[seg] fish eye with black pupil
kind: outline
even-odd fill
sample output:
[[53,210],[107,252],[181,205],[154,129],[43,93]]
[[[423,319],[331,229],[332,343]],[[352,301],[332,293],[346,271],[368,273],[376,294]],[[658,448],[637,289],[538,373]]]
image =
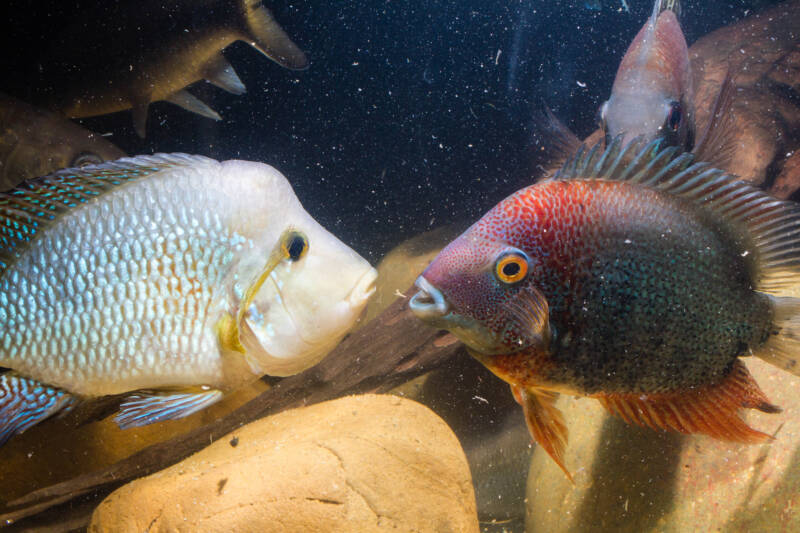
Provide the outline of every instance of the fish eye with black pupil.
[[519,251],[507,252],[501,255],[496,262],[494,272],[498,280],[506,284],[514,284],[524,279],[528,271],[528,259],[526,255]]
[[70,162],[70,166],[75,167],[83,167],[88,165],[99,164],[103,162],[103,159],[99,155],[89,152],[81,152],[74,157]]
[[308,245],[307,239],[302,235],[298,233],[294,233],[289,236],[286,245],[286,249],[288,257],[291,261],[296,261],[301,258],[307,249]]
[[671,130],[676,131],[681,123],[682,113],[681,107],[680,103],[676,101],[672,101],[669,105],[667,120],[667,125]]

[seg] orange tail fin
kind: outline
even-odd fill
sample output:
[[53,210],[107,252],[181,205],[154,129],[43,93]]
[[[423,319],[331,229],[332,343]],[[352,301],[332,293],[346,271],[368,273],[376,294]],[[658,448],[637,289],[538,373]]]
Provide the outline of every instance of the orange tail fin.
[[685,434],[701,433],[723,440],[750,443],[764,442],[772,437],[748,426],[738,415],[739,408],[753,408],[769,413],[781,412],[780,408],[771,404],[741,361],[737,360],[731,372],[718,384],[684,391],[654,394],[613,393],[594,395],[607,410],[620,417],[627,422],[662,430],[674,430]]
[[511,388],[517,402],[522,406],[529,432],[533,438],[551,457],[573,483],[575,483],[571,475],[564,465],[563,456],[568,437],[568,431],[561,412],[554,405],[558,397],[558,393],[535,389],[525,390],[512,384]]

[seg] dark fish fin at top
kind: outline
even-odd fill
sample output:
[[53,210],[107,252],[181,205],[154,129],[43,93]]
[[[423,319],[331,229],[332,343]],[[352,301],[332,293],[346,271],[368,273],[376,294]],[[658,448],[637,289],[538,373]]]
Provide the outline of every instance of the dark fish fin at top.
[[515,399],[522,406],[526,422],[531,435],[538,445],[542,447],[562,470],[571,482],[575,482],[563,461],[564,452],[568,439],[568,431],[561,412],[554,405],[558,397],[558,393],[536,389],[525,390],[520,387],[512,385],[511,389]]
[[167,97],[165,100],[178,106],[188,111],[210,119],[218,121],[221,120],[221,116],[206,104],[183,88]]
[[582,146],[582,141],[545,105],[543,110],[536,113],[533,120],[534,126],[535,150],[542,152],[546,159],[544,166],[553,169],[557,169]]
[[771,436],[748,426],[739,415],[740,408],[752,408],[767,413],[777,413],[782,409],[771,404],[756,383],[743,363],[737,359],[728,375],[715,385],[667,393],[646,394],[636,393],[601,393],[594,396],[610,412],[630,424],[636,424],[658,430],[672,430],[687,434],[705,434],[718,439],[746,443],[757,443],[771,440]]
[[68,392],[19,375],[14,372],[6,372],[0,375],[0,447],[7,442],[9,438],[56,414],[65,413],[74,407],[76,398]]
[[800,205],[776,199],[759,189],[703,162],[693,164],[694,156],[688,153],[678,154],[675,146],[660,150],[660,140],[654,140],[639,150],[640,143],[637,139],[624,146],[619,136],[603,151],[598,144],[589,150],[582,148],[557,172],[553,179],[599,179],[609,181],[624,181],[648,187],[690,202],[739,235],[740,252],[751,271],[756,290],[779,295],[788,289],[800,286]]
[[736,90],[736,84],[728,72],[721,85],[702,135],[692,151],[697,161],[705,161],[718,168],[729,170],[729,166],[736,149],[735,123],[732,106]]
[[26,180],[13,189],[0,193],[0,275],[18,258],[36,237],[53,224],[62,216],[90,201],[118,188],[152,175],[163,170],[180,167],[197,167],[201,165],[217,165],[216,161],[205,157],[182,154],[158,154],[151,156],[139,156],[78,168],[61,170],[47,176]]
[[246,93],[246,88],[233,67],[225,58],[222,53],[216,53],[205,65],[203,69],[203,77],[212,84],[228,92],[236,95],[240,95]]
[[279,25],[269,10],[263,6],[261,0],[242,0],[242,29],[244,35],[243,39],[267,57],[284,67],[294,70],[302,70],[308,67],[308,61],[304,52],[297,47]]
[[173,420],[182,418],[204,409],[220,400],[224,394],[218,389],[204,389],[200,387],[193,387],[180,390],[156,391],[144,391],[130,395],[120,404],[120,413],[113,419],[121,429],[139,427],[166,420]]
[[659,14],[665,11],[672,11],[679,19],[681,14],[681,5],[679,0],[655,0],[654,5],[653,13],[651,15],[652,20],[655,21]]

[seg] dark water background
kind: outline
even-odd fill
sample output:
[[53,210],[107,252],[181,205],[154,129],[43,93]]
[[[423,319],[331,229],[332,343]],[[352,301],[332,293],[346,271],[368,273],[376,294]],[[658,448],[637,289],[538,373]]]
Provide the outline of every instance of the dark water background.
[[[217,123],[163,102],[151,106],[146,140],[135,136],[129,112],[82,120],[82,124],[100,133],[112,133],[111,140],[130,154],[182,151],[224,159],[239,158],[272,163],[288,177],[307,210],[329,229],[374,262],[399,241],[439,225],[474,219],[508,194],[532,181],[537,163],[530,147],[532,110],[545,101],[582,137],[594,130],[596,109],[608,95],[619,60],[652,9],[651,1],[629,0],[630,12],[621,11],[621,3],[603,0],[602,10],[588,10],[584,2],[529,0],[394,0],[266,2],[288,35],[310,56],[311,67],[298,73],[279,67],[242,42],[230,46],[224,53],[249,90],[245,95],[233,96],[201,81],[190,90],[224,116]],[[4,2],[0,90],[25,99],[46,84],[59,88],[36,68],[40,58],[64,24],[83,24],[88,39],[106,38],[100,22],[92,19],[93,1]],[[683,3],[682,23],[689,45],[703,35],[772,2],[697,0]],[[134,9],[147,9],[148,1],[127,3]]]

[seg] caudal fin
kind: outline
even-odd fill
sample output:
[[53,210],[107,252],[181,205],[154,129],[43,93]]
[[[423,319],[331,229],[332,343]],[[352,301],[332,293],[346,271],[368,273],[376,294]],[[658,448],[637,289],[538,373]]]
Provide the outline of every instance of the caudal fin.
[[22,432],[56,413],[69,411],[74,405],[75,398],[69,393],[61,389],[51,387],[31,379],[20,376],[13,372],[0,373],[0,447],[12,436]]
[[774,314],[773,321],[773,332],[765,344],[756,351],[754,355],[778,367],[794,374],[800,376],[800,298],[790,297],[779,297],[767,295],[771,301]]
[[308,61],[304,53],[289,37],[279,25],[267,8],[263,6],[261,0],[242,0],[242,7],[243,11],[242,16],[243,20],[241,29],[244,33],[243,39],[266,56],[286,68],[297,70],[308,68]]

